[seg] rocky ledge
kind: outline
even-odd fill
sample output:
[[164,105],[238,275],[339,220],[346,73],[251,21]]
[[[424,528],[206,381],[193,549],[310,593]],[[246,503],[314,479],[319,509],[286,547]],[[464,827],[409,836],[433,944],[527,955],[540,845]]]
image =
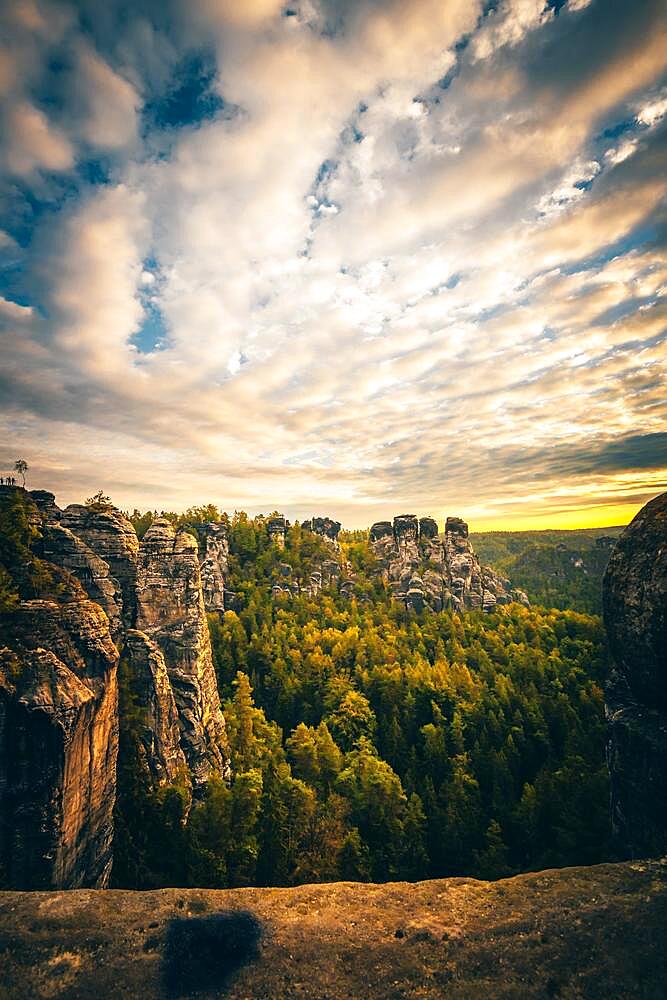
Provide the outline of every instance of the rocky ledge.
[[0,942],[3,1000],[23,1000],[27,997],[98,998],[228,997],[237,1000],[289,1000],[293,998],[388,1000],[486,998],[604,998],[608,1000],[664,998],[667,979],[667,861],[653,861],[545,871],[491,883],[462,878],[381,885],[341,883],[284,889],[191,890],[172,889],[150,892],[80,890],[54,893],[0,893]]

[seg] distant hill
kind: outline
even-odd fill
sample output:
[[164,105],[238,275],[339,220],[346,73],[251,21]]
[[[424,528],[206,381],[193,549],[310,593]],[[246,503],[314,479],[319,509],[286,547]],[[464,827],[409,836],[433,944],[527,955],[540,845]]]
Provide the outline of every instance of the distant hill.
[[525,590],[532,603],[559,609],[571,609],[596,615],[601,613],[601,582],[614,542],[623,530],[623,526],[565,530],[471,532],[470,538],[481,562],[492,566],[494,570],[510,578],[515,586]]

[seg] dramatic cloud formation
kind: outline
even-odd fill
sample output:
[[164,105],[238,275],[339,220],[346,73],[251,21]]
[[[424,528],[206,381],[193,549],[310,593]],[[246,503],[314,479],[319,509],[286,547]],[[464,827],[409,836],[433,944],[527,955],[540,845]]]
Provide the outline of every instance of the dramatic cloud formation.
[[330,512],[354,527],[400,511],[465,514],[476,525],[622,523],[645,500],[667,486],[667,365],[665,223],[667,100],[667,20],[661,0],[300,0],[81,2],[18,0],[2,9],[4,48],[0,50],[1,192],[0,271],[1,463],[6,470],[20,454],[34,467],[32,485],[55,488],[64,502],[103,489],[125,506],[181,507],[210,499],[228,509],[283,510],[293,517]]

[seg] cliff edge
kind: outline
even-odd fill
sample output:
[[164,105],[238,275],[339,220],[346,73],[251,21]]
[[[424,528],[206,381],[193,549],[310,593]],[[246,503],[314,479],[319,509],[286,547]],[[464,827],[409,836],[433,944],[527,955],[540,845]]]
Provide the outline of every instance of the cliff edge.
[[[143,892],[81,890],[49,893],[0,893],[0,995],[6,1000],[45,997],[83,1000],[104,997],[153,999],[173,997],[228,998],[235,1000],[344,1000],[400,1000],[434,998],[587,998],[659,1000],[667,988],[667,861],[659,861],[552,870],[491,883],[462,878],[379,885],[336,883],[286,889],[170,890]],[[254,956],[251,944],[243,965],[234,971],[234,959],[243,957],[243,935],[251,933],[257,920],[261,937]],[[222,916],[231,910],[236,914],[236,925]],[[216,925],[224,932],[215,940]]]

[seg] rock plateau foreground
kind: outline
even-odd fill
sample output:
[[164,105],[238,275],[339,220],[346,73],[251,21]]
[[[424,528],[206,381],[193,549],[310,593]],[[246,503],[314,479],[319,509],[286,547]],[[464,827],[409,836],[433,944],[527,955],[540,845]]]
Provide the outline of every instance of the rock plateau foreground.
[[[222,996],[235,1000],[381,1000],[483,998],[573,998],[664,1000],[667,987],[667,859],[655,861],[545,871],[491,883],[460,878],[417,883],[312,885],[286,889],[180,890],[141,892],[81,890],[55,893],[0,893],[0,996],[5,1000],[51,997],[73,1000],[107,997],[150,1000],[181,996],[210,1000]],[[180,988],[169,987],[169,929],[186,919],[196,925],[228,909],[252,912],[261,924],[261,939],[257,953],[225,983],[224,962],[194,948],[182,958]]]

